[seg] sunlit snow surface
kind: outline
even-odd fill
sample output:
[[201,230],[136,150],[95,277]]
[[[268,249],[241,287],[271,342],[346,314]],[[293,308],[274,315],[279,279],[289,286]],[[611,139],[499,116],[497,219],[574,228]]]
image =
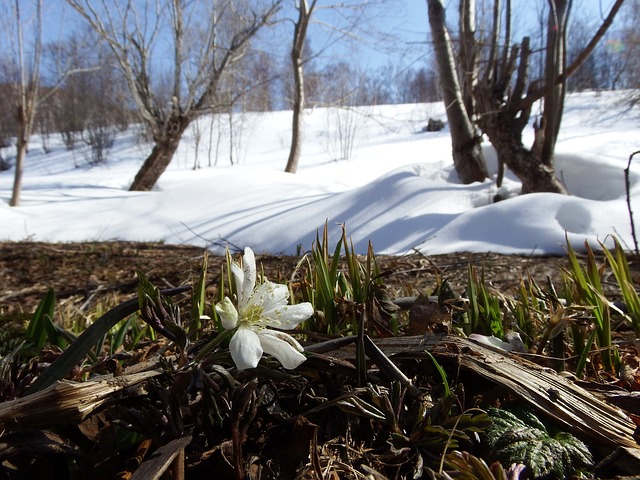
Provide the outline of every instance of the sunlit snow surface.
[[[442,104],[365,107],[354,111],[316,108],[305,113],[304,147],[296,175],[284,173],[289,148],[291,112],[234,115],[233,165],[231,165],[227,117],[204,117],[186,134],[174,159],[153,192],[128,192],[128,187],[150,149],[139,141],[134,128],[118,136],[105,164],[90,167],[86,147],[67,152],[57,136],[50,137],[50,153],[44,154],[40,135],[33,136],[25,167],[21,207],[9,208],[14,170],[0,173],[0,240],[52,242],[126,240],[191,244],[222,252],[227,244],[237,247],[251,246],[256,252],[280,254],[308,250],[326,221],[335,242],[344,224],[358,252],[365,253],[369,240],[378,254],[405,254],[417,250],[427,255],[460,251],[538,254],[564,252],[565,234],[578,249],[587,239],[594,247],[613,233],[628,247],[633,248],[624,173],[630,153],[640,150],[640,117],[637,111],[628,111],[620,93],[583,93],[569,96],[556,152],[557,173],[572,195],[538,194],[516,196],[521,185],[509,172],[500,192],[512,198],[493,204],[497,166],[492,147],[485,141],[484,149],[492,179],[470,185],[461,184],[452,165],[449,132],[420,133],[429,117],[445,119]],[[639,166],[632,165],[630,175],[632,210],[640,217]],[[201,168],[194,170],[196,127],[202,133],[197,157]],[[338,134],[339,125],[356,125],[353,134]],[[532,142],[532,129],[525,130],[525,145]],[[350,145],[354,149],[350,159],[340,159]],[[11,148],[1,151],[6,159],[15,154]]]

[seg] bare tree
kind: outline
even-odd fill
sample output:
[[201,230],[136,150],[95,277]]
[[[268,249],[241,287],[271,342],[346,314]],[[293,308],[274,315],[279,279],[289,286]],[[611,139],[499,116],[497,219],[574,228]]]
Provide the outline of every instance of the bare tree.
[[[201,122],[200,123],[196,117],[192,123],[192,134],[194,142],[194,159],[193,170],[196,170],[200,168],[199,156],[199,152],[200,146],[204,132],[204,127]],[[211,119],[211,123],[213,123],[213,119]]]
[[[604,88],[605,86],[600,78],[598,64],[606,62],[606,58],[596,58],[601,56],[598,48],[568,80],[567,85],[567,91],[572,92],[594,89]],[[574,14],[571,26],[571,42],[568,46],[567,54],[569,61],[573,61],[582,50],[589,40],[591,35],[591,30],[589,24],[582,18],[577,18]]]
[[[257,12],[248,1],[226,0],[214,4],[173,0],[135,2],[131,0],[124,3],[101,0],[101,9],[94,6],[99,2],[87,0],[66,0],[108,44],[125,76],[131,94],[138,108],[142,120],[150,131],[154,146],[132,183],[129,190],[151,190],[171,161],[185,130],[195,117],[216,111],[216,94],[220,80],[243,55],[251,39],[268,23],[279,9],[283,0],[273,0]],[[162,67],[171,69],[168,99],[152,80],[159,67],[154,61],[154,54],[162,49],[159,36],[170,32],[171,45],[170,62]]]
[[17,50],[14,64],[11,69],[12,77],[10,84],[14,91],[12,96],[15,102],[16,122],[17,127],[15,173],[10,206],[19,206],[24,164],[27,153],[29,140],[34,123],[39,91],[40,75],[40,65],[42,54],[42,23],[43,17],[41,0],[37,0],[33,6],[35,10],[34,22],[32,26],[33,36],[33,50],[28,60],[25,51],[25,42],[24,27],[20,0],[15,0],[11,18],[15,19],[15,38]]
[[[82,34],[75,33],[67,39],[45,45],[43,60],[43,75],[41,92],[46,93],[51,80],[47,80],[47,71],[54,72],[54,78],[58,77],[62,78],[57,89],[42,104],[37,113],[38,123],[50,116],[53,128],[61,135],[64,143],[69,150],[73,149],[80,138],[95,146],[105,145],[100,141],[95,142],[95,134],[112,136],[117,130],[122,130],[126,128],[131,117],[132,106],[123,77],[118,68],[111,52],[106,44],[97,40],[93,31],[88,29]],[[62,68],[75,73],[65,76]],[[88,127],[94,130],[87,133]],[[102,153],[96,152],[100,159]]]
[[302,140],[303,114],[305,102],[305,97],[303,65],[303,54],[309,23],[314,10],[316,6],[317,0],[312,0],[310,4],[307,0],[299,0],[296,6],[298,13],[298,17],[295,22],[294,27],[294,34],[290,57],[293,70],[294,87],[293,110],[292,134],[290,150],[285,172],[292,173],[296,173],[302,146]]
[[385,83],[390,90],[390,103],[426,103],[443,101],[442,92],[437,65],[433,64],[434,60],[430,57],[422,65],[418,64],[413,68],[402,68],[399,72],[389,71],[377,80]]
[[[22,186],[23,169],[28,149],[28,143],[36,121],[38,120],[37,113],[41,106],[47,107],[66,80],[74,75],[93,70],[93,68],[77,68],[66,59],[55,61],[49,78],[43,78],[43,55],[45,50],[43,44],[43,0],[34,0],[27,2],[16,0],[9,13],[3,16],[6,22],[9,18],[15,22],[12,26],[4,25],[12,43],[12,47],[4,50],[12,52],[3,69],[10,107],[9,111],[14,113],[13,123],[16,133],[16,148],[15,175],[10,205],[15,206],[19,205]],[[53,122],[52,111],[43,111],[40,120],[41,126]],[[25,33],[26,29],[33,37],[29,43]],[[23,14],[21,7],[26,7],[27,15]],[[44,81],[48,82],[47,87],[41,86]],[[28,15],[29,20],[23,20]]]
[[619,50],[624,56],[626,65],[624,87],[634,89],[628,96],[628,105],[637,107],[640,103],[640,72],[640,34],[638,31],[638,24],[640,21],[640,0],[632,0],[628,7],[625,17],[626,21],[623,29],[622,38],[620,43]]
[[335,14],[333,19],[320,21],[326,31],[331,32],[322,47],[315,53],[316,57],[339,39],[355,42],[363,42],[365,37],[375,36],[374,29],[370,28],[369,18],[375,16],[374,9],[383,5],[386,0],[362,0],[358,2],[339,2],[317,6],[317,0],[294,0],[294,5],[297,12],[297,18],[292,21],[294,25],[293,40],[290,52],[290,58],[294,80],[292,106],[293,113],[292,126],[292,138],[289,155],[285,171],[291,173],[295,173],[297,169],[302,146],[303,116],[305,105],[305,94],[308,89],[305,86],[304,65],[312,58],[306,55],[311,51],[306,46],[308,30],[315,12],[322,11]]
[[331,134],[326,136],[326,151],[333,160],[344,160],[351,159],[358,143],[362,129],[370,119],[371,109],[366,107],[370,105],[364,73],[354,62],[339,61],[326,65],[322,71],[322,83],[325,89],[321,94],[321,103],[327,108],[327,131],[331,131]]
[[[571,64],[567,66],[567,23],[572,0],[548,0],[548,15],[543,78],[530,80],[530,66],[532,51],[529,38],[525,36],[520,44],[512,44],[511,0],[493,0],[493,19],[488,40],[475,35],[474,0],[460,0],[459,15],[461,52],[459,65],[464,82],[462,90],[456,76],[451,43],[444,22],[444,7],[441,0],[427,0],[436,56],[442,80],[444,96],[454,144],[454,163],[457,145],[473,159],[479,146],[472,137],[468,128],[459,128],[471,116],[475,116],[478,125],[487,136],[496,150],[500,167],[506,165],[521,179],[523,193],[544,191],[566,193],[564,186],[555,177],[553,156],[561,121],[567,80],[586,59],[606,32],[624,0],[616,0],[607,17],[586,46]],[[534,123],[535,138],[531,148],[526,148],[522,141],[522,133],[529,121],[533,104],[542,99],[543,112],[541,118]],[[499,170],[498,185],[502,179]]]
[[82,88],[84,80],[74,76],[73,81],[66,83],[64,87],[50,100],[51,105],[49,107],[53,115],[55,128],[57,132],[61,135],[63,142],[68,150],[73,150],[86,125],[88,114],[85,108],[85,101],[86,95]]
[[[310,38],[306,39],[302,52],[303,66],[304,105],[306,109],[310,103],[317,103],[321,99],[324,88],[322,75],[320,64],[320,53],[315,51],[311,46]],[[293,77],[292,66],[290,51],[288,51],[284,67],[282,69],[282,73],[278,75],[280,91],[282,98],[282,105],[285,109],[289,109],[293,110],[295,99],[295,86]]]
[[[395,87],[396,82],[394,69],[392,65],[386,65],[368,72],[364,79],[363,90],[364,103],[368,105],[385,105],[392,104],[397,101],[397,97]],[[418,88],[420,97],[430,99],[423,101],[437,100],[438,91],[434,78],[433,72],[429,72],[426,86],[420,85]]]
[[277,63],[270,52],[260,51],[252,51],[238,62],[238,71],[236,76],[242,81],[238,82],[239,89],[244,92],[239,100],[243,111],[248,112],[268,112],[274,110],[274,100],[273,91],[274,85],[277,75],[274,65]]
[[467,184],[486,179],[488,174],[481,147],[481,138],[470,118],[463,97],[455,66],[452,46],[445,20],[445,9],[442,0],[427,0],[429,20],[436,59],[441,79],[443,96],[452,139],[452,152],[455,169],[462,182]]
[[[511,44],[510,33],[502,32],[506,38],[500,51],[499,43],[501,28],[495,16],[489,58],[484,62],[478,85],[474,90],[479,116],[478,124],[496,149],[499,163],[507,166],[522,182],[522,193],[537,192],[567,193],[565,188],[555,176],[554,165],[554,152],[562,117],[567,80],[591,53],[610,25],[624,0],[617,0],[603,23],[571,65],[567,66],[567,24],[570,7],[570,0],[548,0],[549,6],[545,56],[544,78],[530,80],[529,73],[532,52],[529,38],[525,36],[520,44]],[[522,133],[529,121],[533,104],[542,99],[542,114],[540,119],[534,123],[534,141],[530,149],[523,146]],[[510,0],[506,0],[507,22],[510,17]],[[501,0],[494,0],[494,6],[497,12],[501,7]]]

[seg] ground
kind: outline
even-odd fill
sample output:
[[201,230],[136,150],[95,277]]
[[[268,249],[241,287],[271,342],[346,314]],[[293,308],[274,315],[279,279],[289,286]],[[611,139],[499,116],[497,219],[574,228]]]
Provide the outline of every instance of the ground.
[[[0,276],[2,283],[0,294],[0,313],[31,313],[49,287],[54,288],[59,304],[67,308],[81,308],[87,311],[100,302],[112,304],[135,295],[137,282],[134,270],[141,270],[160,288],[189,284],[198,273],[202,264],[204,249],[199,247],[126,242],[62,243],[53,244],[30,242],[0,242]],[[416,295],[419,291],[430,294],[436,284],[436,274],[446,277],[457,293],[462,293],[466,286],[467,266],[471,264],[484,269],[486,280],[502,292],[512,292],[528,274],[543,286],[548,276],[558,283],[560,279],[560,266],[567,266],[564,257],[541,256],[502,255],[489,253],[464,253],[430,256],[415,254],[404,256],[376,256],[381,271],[386,273],[384,281],[393,296]],[[290,278],[300,257],[258,255],[257,261],[269,278],[276,280]],[[209,282],[214,285],[224,258],[217,256],[209,256]]]
[[[5,409],[5,418],[33,421],[40,428],[3,432],[4,449],[0,448],[0,466],[16,478],[73,478],[76,471],[98,480],[112,478],[121,471],[139,469],[141,447],[155,451],[142,465],[154,469],[159,455],[166,460],[170,448],[185,448],[174,464],[186,470],[186,478],[264,478],[293,478],[295,468],[325,478],[362,478],[361,472],[388,472],[391,478],[409,478],[424,465],[436,469],[442,452],[446,451],[455,431],[477,428],[486,418],[478,414],[477,401],[485,406],[519,407],[518,391],[504,387],[494,374],[489,389],[487,379],[473,370],[480,347],[465,339],[429,336],[439,348],[406,351],[391,362],[382,349],[366,352],[376,366],[366,371],[373,383],[361,386],[355,357],[308,351],[309,359],[293,373],[278,368],[277,362],[268,358],[255,372],[234,370],[227,352],[206,350],[216,340],[206,336],[189,346],[191,358],[207,353],[187,369],[176,368],[185,356],[167,360],[179,343],[141,342],[136,348],[66,373],[68,379],[114,371],[129,380],[134,370],[152,374],[143,387],[133,386],[122,393],[108,393],[110,400],[79,421],[76,408],[62,411],[62,388],[77,406],[96,398],[93,382],[61,383],[46,390],[58,403],[39,401],[46,414],[29,404],[17,415]],[[136,269],[142,271],[160,288],[191,284],[200,272],[205,252],[197,247],[128,242],[59,244],[25,243],[0,243],[0,333],[7,336],[9,326],[24,326],[49,287],[56,291],[58,319],[94,320],[109,308],[137,295]],[[391,298],[432,292],[438,278],[447,278],[455,293],[464,294],[469,264],[484,272],[485,281],[504,293],[514,294],[524,277],[546,287],[549,280],[560,288],[562,268],[567,266],[566,258],[463,253],[439,256],[414,254],[400,257],[378,256],[377,261]],[[10,399],[20,395],[41,367],[47,367],[40,379],[55,374],[53,360],[74,352],[45,348],[38,356],[7,369],[0,394]],[[535,407],[551,402],[554,413],[558,403],[573,412],[579,410],[567,391],[547,388],[560,382],[553,376],[555,383],[528,385],[523,398],[536,398]],[[301,277],[295,273],[300,257],[257,256],[258,268],[270,279],[280,282]],[[638,389],[636,351],[621,342],[626,379],[608,383],[625,385],[620,397],[633,399],[629,391]],[[208,256],[208,302],[217,300],[216,288],[225,257]],[[447,468],[468,468],[474,478],[491,478],[472,469],[481,467],[469,459],[454,465],[452,454],[447,456]],[[519,364],[518,378],[528,371],[541,372],[540,366],[514,356],[507,364]],[[619,437],[629,444],[634,425],[615,416],[626,430]],[[480,444],[465,433],[458,439],[469,452]],[[173,298],[188,311],[190,294]],[[51,472],[57,464],[65,475],[42,476],[41,472]],[[619,444],[607,437],[606,455]],[[479,361],[492,371],[496,371],[496,361]],[[100,390],[116,384],[111,379],[96,386]],[[74,465],[60,460],[74,454]],[[61,455],[49,455],[55,449],[65,447]],[[456,385],[449,394],[443,385]],[[426,350],[438,363],[424,356]],[[635,258],[631,269],[638,274]],[[571,469],[580,466],[571,459]],[[85,328],[82,321],[74,331]],[[11,344],[0,341],[1,349]],[[3,402],[6,409],[16,404]]]

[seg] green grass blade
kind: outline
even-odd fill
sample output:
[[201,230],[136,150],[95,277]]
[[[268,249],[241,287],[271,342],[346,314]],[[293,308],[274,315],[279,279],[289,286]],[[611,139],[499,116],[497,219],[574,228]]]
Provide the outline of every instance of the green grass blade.
[[592,345],[595,339],[598,331],[594,328],[589,336],[578,360],[576,368],[576,376],[581,379],[584,371]]
[[591,290],[588,285],[589,284],[573,248],[567,238],[567,249],[569,264],[569,270],[573,281],[578,289],[578,294],[589,304],[593,304],[593,299],[590,295]]
[[192,299],[191,314],[190,333],[196,333],[200,331],[202,327],[201,317],[203,316],[205,307],[205,301],[206,279],[208,263],[208,253],[205,251],[199,277],[195,283]]
[[349,273],[350,283],[349,282],[352,298],[357,303],[365,303],[366,299],[366,287],[368,282],[366,278],[366,274],[363,270],[354,251],[353,242],[348,242],[346,236],[346,232],[343,226],[343,241],[346,261]]
[[619,355],[616,349],[612,352],[611,322],[609,302],[601,292],[597,292],[594,287],[594,294],[597,298],[597,304],[594,310],[594,315],[602,325],[601,329],[596,329],[598,336],[598,345],[605,350],[602,351],[602,359],[604,368],[609,372],[612,368],[619,369]]
[[479,309],[480,309],[477,296],[478,285],[477,274],[473,266],[469,264],[468,269],[468,282],[467,295],[469,302],[467,330],[466,328],[465,333],[467,335],[475,332],[478,325],[480,316]]
[[[342,249],[343,243],[343,238],[341,237],[338,241],[334,250],[331,261],[330,277],[333,281],[337,278],[338,274],[338,270],[340,258],[340,254]],[[323,249],[325,253],[325,259],[328,260],[326,257],[326,253],[328,253],[328,233],[326,223],[325,225],[325,231],[323,237],[323,242],[325,242]]]
[[54,345],[62,349],[66,348],[70,344],[75,340],[76,336],[62,328],[53,323],[50,317],[45,317],[44,322],[47,333],[47,335],[50,345]]
[[336,290],[338,282],[338,269],[342,244],[342,239],[339,240],[334,252],[331,262],[329,262],[328,239],[328,227],[326,223],[321,237],[317,234],[316,241],[312,248],[312,256],[315,268],[314,283],[316,302],[313,304],[316,310],[323,312],[324,316],[324,322],[326,326],[326,333],[332,335],[340,332],[335,303]]
[[122,322],[120,326],[118,327],[109,344],[109,349],[111,354],[116,353],[119,348],[123,345],[126,335],[133,320],[133,316],[129,316],[126,320]]
[[445,397],[451,396],[451,392],[446,373],[442,367],[432,354],[428,350],[424,350],[424,353],[430,358],[438,372],[442,380],[445,393]]
[[592,287],[597,291],[595,292],[603,293],[601,281],[601,273],[596,260],[594,253],[589,244],[585,240],[585,247],[587,251],[587,268],[588,278]]
[[627,307],[627,316],[631,323],[637,339],[640,337],[640,298],[633,285],[633,278],[631,274],[624,250],[617,239],[614,236],[615,248],[613,253],[601,242],[602,249],[610,265],[622,294],[624,303]]
[[[601,272],[592,249],[585,241],[585,246],[587,253],[587,263],[585,269],[581,266],[573,249],[567,239],[567,247],[571,278],[576,287],[576,291],[580,301],[585,305],[593,308],[593,316],[596,327],[594,331],[598,346],[603,349],[601,357],[604,368],[608,371],[618,366],[617,356],[611,356],[611,332],[609,303],[603,292],[601,280]],[[586,357],[589,353],[590,342],[580,356],[578,365],[580,372],[584,367]]]
[[54,316],[56,299],[53,288],[49,288],[47,292],[41,300],[36,309],[29,323],[25,333],[28,340],[32,342],[39,351],[46,342],[47,338],[52,334],[53,325],[52,320]]

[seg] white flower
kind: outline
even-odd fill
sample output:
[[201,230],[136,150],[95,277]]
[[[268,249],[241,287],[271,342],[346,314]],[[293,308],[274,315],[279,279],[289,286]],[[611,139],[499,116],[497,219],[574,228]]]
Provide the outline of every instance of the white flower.
[[256,286],[256,267],[254,252],[248,246],[244,251],[242,268],[233,261],[231,268],[237,291],[237,308],[227,296],[215,307],[224,328],[228,330],[237,328],[230,342],[230,355],[239,370],[256,367],[263,353],[273,355],[286,369],[294,369],[307,359],[302,353],[304,349],[293,337],[283,332],[267,328],[272,327],[288,330],[293,329],[313,314],[312,305],[308,302],[288,306],[289,291],[287,286],[266,281]]

